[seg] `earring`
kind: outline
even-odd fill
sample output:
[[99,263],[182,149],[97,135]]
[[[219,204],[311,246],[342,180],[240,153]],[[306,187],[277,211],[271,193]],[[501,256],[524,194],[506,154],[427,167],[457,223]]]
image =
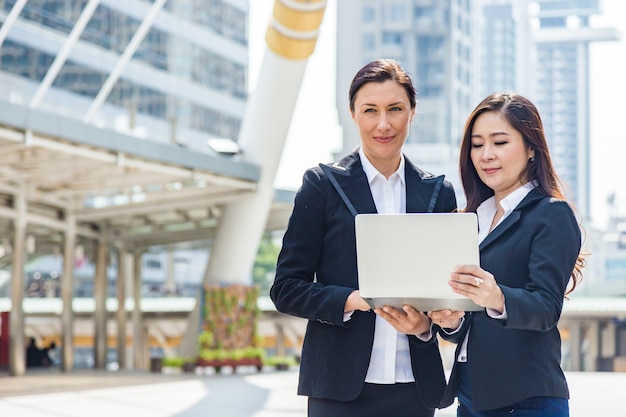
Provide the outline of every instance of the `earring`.
[[531,162],[531,163],[535,161],[535,157],[533,157],[535,156],[531,157],[529,161]]

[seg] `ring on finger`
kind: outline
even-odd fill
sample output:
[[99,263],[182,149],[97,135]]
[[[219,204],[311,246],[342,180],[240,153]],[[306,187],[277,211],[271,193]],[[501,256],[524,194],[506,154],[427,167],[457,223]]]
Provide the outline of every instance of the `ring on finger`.
[[475,285],[476,287],[481,286],[479,285],[483,283],[483,279],[476,277],[474,279]]

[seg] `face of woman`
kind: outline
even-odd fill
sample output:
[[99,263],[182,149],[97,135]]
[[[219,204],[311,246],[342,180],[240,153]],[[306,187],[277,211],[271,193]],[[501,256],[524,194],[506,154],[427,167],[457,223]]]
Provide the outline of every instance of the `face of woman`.
[[525,145],[522,135],[514,129],[501,112],[497,111],[489,111],[478,116],[474,123],[471,135],[471,147],[470,156],[473,164],[481,180],[494,191],[496,200],[500,200],[521,186],[526,180],[520,177],[526,168],[530,158],[534,156],[534,151]]
[[353,108],[352,117],[359,131],[363,151],[371,163],[383,174],[387,176],[391,175],[399,167],[401,149],[408,135],[411,123],[416,111],[411,108],[408,96],[404,88],[395,81],[389,80],[382,82],[370,82],[363,85],[356,94]]

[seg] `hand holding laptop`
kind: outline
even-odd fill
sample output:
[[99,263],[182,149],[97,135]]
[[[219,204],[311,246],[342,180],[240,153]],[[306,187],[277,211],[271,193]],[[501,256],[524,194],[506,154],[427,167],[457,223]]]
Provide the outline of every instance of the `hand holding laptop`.
[[406,305],[401,308],[397,308],[389,306],[374,309],[377,315],[378,315],[390,324],[399,332],[406,334],[418,336],[429,333],[431,326],[431,321],[423,312],[419,311],[408,305]]
[[355,217],[357,260],[360,295],[374,308],[389,306],[400,308],[404,305],[409,305],[421,311],[451,310],[472,311],[483,309],[472,298],[454,291],[448,283],[451,273],[457,265],[479,265],[479,260],[477,219],[475,213],[406,213],[404,214],[360,214]]
[[454,270],[448,283],[455,293],[465,296],[481,307],[492,309],[502,313],[504,310],[504,296],[493,275],[477,265],[458,265]]

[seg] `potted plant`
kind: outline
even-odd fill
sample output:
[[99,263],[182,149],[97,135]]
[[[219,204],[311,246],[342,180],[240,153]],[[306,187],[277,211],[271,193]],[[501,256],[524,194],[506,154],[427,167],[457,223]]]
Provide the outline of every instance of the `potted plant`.
[[271,356],[264,359],[264,365],[269,366],[273,366],[277,370],[288,370],[291,366],[295,366],[298,364],[295,358],[291,356]]
[[226,286],[208,286],[204,288],[202,312],[202,330],[198,336],[198,366],[213,366],[218,371],[224,366],[230,366],[234,369],[238,366],[255,366],[261,371],[263,364],[264,350],[259,346],[256,327],[259,310],[257,305],[258,291],[257,286],[247,286],[234,284]]

